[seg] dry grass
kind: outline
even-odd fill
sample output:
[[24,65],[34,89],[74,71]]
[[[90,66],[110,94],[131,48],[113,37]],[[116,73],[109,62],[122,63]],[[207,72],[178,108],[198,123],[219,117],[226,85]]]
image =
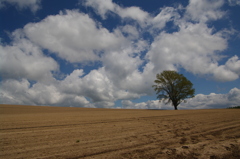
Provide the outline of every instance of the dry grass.
[[157,158],[180,159],[197,158],[201,159],[209,158],[211,159],[240,158],[239,150],[240,144],[240,110],[236,109],[200,110],[125,110],[103,109],[72,108],[50,107],[24,106],[4,105],[0,105],[0,145],[1,149],[0,158],[67,158],[71,159],[86,158],[136,158],[153,159]]

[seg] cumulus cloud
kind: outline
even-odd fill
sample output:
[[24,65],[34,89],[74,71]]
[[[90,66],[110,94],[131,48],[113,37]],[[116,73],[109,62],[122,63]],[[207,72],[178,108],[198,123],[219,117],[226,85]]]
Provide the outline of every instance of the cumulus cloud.
[[[149,13],[136,6],[128,7],[122,7],[111,1],[113,0],[86,0],[85,3],[86,6],[94,8],[95,12],[101,16],[104,19],[113,14],[115,14],[119,16],[123,20],[133,20],[137,21],[140,26],[144,28],[145,27],[151,27],[151,29],[155,29],[159,30],[164,28],[165,27],[167,22],[176,20],[177,19],[181,17],[177,11],[182,8],[180,6],[177,8],[169,7],[165,7],[160,9],[160,13],[155,16],[150,15]],[[133,31],[134,34],[136,34],[134,30],[128,26],[125,26],[125,30],[127,29]],[[149,30],[150,32],[153,30]]]
[[226,62],[226,67],[233,72],[234,72],[239,75],[240,75],[240,61],[238,56],[236,55],[231,58],[227,60],[229,61]]
[[175,21],[179,19],[180,17],[179,13],[178,12],[178,8],[168,7],[164,7],[166,8],[162,8],[159,14],[152,18],[152,19],[150,23],[154,29],[163,29],[166,25],[167,22],[171,21]]
[[12,104],[19,104],[40,105],[48,105],[65,106],[86,107],[94,107],[85,97],[71,94],[65,94],[64,92],[60,92],[56,85],[52,84],[44,84],[39,82],[32,85],[30,83],[27,79],[22,79],[18,80],[12,79],[8,79],[10,80],[2,81],[1,84],[1,91],[0,95],[1,103]]
[[213,33],[212,29],[207,27],[207,25],[202,23],[193,24],[191,23],[184,23],[180,25],[180,31],[172,33],[167,33],[163,32],[155,38],[154,42],[151,44],[151,48],[147,54],[147,56],[154,66],[156,70],[160,68],[171,69],[178,69],[178,67],[183,67],[184,69],[197,75],[206,75],[211,74],[216,80],[221,81],[232,81],[238,79],[238,71],[239,61],[237,56],[232,57],[226,62],[226,66],[224,65],[219,65],[218,61],[221,60],[221,51],[224,51],[227,47],[227,39],[224,38],[220,32],[216,33]]
[[156,100],[151,100],[146,102],[136,103],[133,102],[129,100],[124,100],[120,103],[122,104],[122,108],[129,109],[164,109],[164,104],[163,104]]
[[97,13],[104,19],[106,19],[108,13],[114,13],[118,15],[123,19],[127,19],[130,18],[130,19],[138,21],[141,25],[144,25],[149,17],[149,14],[138,7],[132,6],[134,7],[121,7],[118,5],[112,2],[112,0],[86,0],[85,5],[90,7],[94,8]]
[[45,82],[49,81],[54,80],[53,78],[52,71],[58,71],[59,66],[58,65],[56,61],[50,57],[46,56],[42,53],[41,49],[28,40],[23,38],[24,39],[18,40],[18,39],[14,41],[12,45],[0,45],[0,73],[2,78],[5,79],[12,78],[17,79],[26,78],[30,80],[41,81],[45,81]]
[[[232,88],[227,94],[219,94],[211,93],[208,95],[201,94],[197,94],[194,98],[188,99],[186,103],[182,103],[177,107],[180,109],[205,109],[224,108],[238,106],[240,102],[240,89],[236,88]],[[120,103],[122,104],[122,108],[133,109],[168,109],[172,110],[174,106],[169,105],[165,105],[164,102],[160,102],[157,100],[150,100],[146,102],[136,103],[133,102],[129,100],[124,100]]]
[[42,47],[49,50],[53,53],[55,53],[60,57],[70,62],[75,62],[94,61],[99,60],[99,52],[108,49],[120,48],[121,44],[125,42],[125,38],[118,32],[111,33],[106,29],[96,24],[94,20],[90,18],[87,14],[80,13],[76,10],[67,10],[64,12],[60,12],[60,14],[52,16],[49,16],[40,22],[38,23],[30,23],[25,26],[23,30],[27,37]]
[[130,18],[138,21],[139,23],[140,21],[140,24],[145,22],[148,17],[148,13],[142,10],[138,7],[134,7],[122,8],[118,7],[116,10],[117,13],[123,18]]
[[240,60],[238,60],[238,56],[236,55],[226,61],[225,65],[222,65],[216,68],[215,68],[213,73],[216,80],[221,81],[232,81],[238,79],[240,75]]
[[[124,99],[130,99],[139,98],[140,96],[139,94],[132,91],[126,91],[123,89],[119,89],[121,88],[116,85],[115,86],[112,79],[108,75],[105,69],[103,68],[98,69],[100,70],[94,70],[90,72],[90,73],[83,77],[83,70],[76,70],[74,71],[62,81],[60,83],[58,87],[60,88],[61,92],[63,92],[69,94],[75,94],[88,97],[91,101],[91,102],[96,104],[97,105],[101,105],[101,107],[105,107],[112,106],[114,105],[114,101]],[[107,105],[102,105],[107,102]]]
[[1,0],[0,3],[0,8],[2,8],[7,4],[15,5],[18,9],[22,10],[23,9],[29,8],[32,12],[35,12],[41,8],[41,4],[40,6],[41,0]]
[[240,89],[236,88],[232,88],[227,94],[220,94],[212,93],[208,95],[199,94],[197,95],[193,98],[187,101],[189,102],[186,103],[182,103],[179,108],[188,109],[202,109],[225,108],[234,106],[238,106],[240,102]]
[[113,87],[110,80],[100,71],[93,70],[87,75],[83,77],[81,77],[83,74],[83,70],[74,70],[73,72],[62,81],[61,80],[58,86],[61,92],[68,94],[83,96],[87,97],[94,103],[98,103],[98,105],[101,105],[101,102],[105,102],[112,103],[107,105],[113,105],[114,99],[112,92],[113,94]]
[[85,76],[83,70],[75,70],[69,75],[61,81],[54,81],[51,83],[47,84],[39,82],[32,84],[26,79],[11,79],[5,80],[1,82],[1,91],[0,98],[2,103],[13,104],[20,104],[43,105],[51,105],[68,106],[91,107],[95,107],[108,108],[114,106],[114,101],[123,99],[127,99],[140,98],[139,94],[121,90],[115,87],[105,74],[104,69],[94,70]]
[[95,9],[96,12],[104,19],[106,19],[106,14],[109,12],[114,11],[116,6],[112,1],[113,0],[86,0],[85,3],[86,6],[90,6]]
[[122,30],[123,34],[127,34],[125,35],[129,37],[129,39],[131,39],[135,40],[135,39],[139,38],[140,35],[138,34],[140,34],[137,28],[131,25],[126,25],[122,27],[121,28],[121,32]]
[[103,58],[103,62],[106,70],[109,75],[113,80],[114,81],[117,83],[122,82],[120,81],[124,82],[124,79],[126,79],[128,75],[132,74],[138,67],[141,63],[142,62],[139,58],[135,57],[135,58],[128,55],[126,51],[125,53],[124,51],[122,52],[111,52],[111,54],[106,54]]
[[[62,83],[61,82],[61,86],[52,84],[53,85],[49,85],[38,83],[31,85],[29,81],[25,79],[17,80],[9,80],[1,82],[1,90],[0,97],[1,103],[14,104],[46,105],[66,106],[87,107],[93,107],[110,108],[114,106],[114,102],[107,99],[103,100],[98,100],[96,99],[104,98],[106,94],[101,97],[94,97],[89,94],[86,98],[93,98],[98,101],[92,102],[81,95],[81,87],[72,91],[78,91],[78,93],[74,92],[68,92],[70,91],[63,87],[64,84],[67,87],[71,86],[65,82],[70,79],[68,79],[75,75],[71,75],[64,80],[66,81]],[[200,109],[223,108],[230,107],[239,105],[240,101],[240,89],[236,88],[232,88],[227,94],[218,94],[212,93],[208,95],[201,94],[197,94],[194,98],[188,99],[186,103],[182,103],[179,105],[179,109]],[[172,105],[167,105],[163,102],[159,102],[158,100],[152,100],[145,102],[135,103],[127,99],[121,101],[121,108],[132,109],[173,109]],[[103,93],[101,89],[97,89],[98,93]],[[75,85],[70,88],[75,87],[80,84],[70,83]],[[80,76],[83,71],[79,70]],[[118,92],[122,95],[124,93]],[[80,80],[85,80],[80,78]]]
[[186,17],[191,19],[191,20],[199,22],[206,22],[210,20],[215,20],[219,19],[225,15],[227,13],[223,11],[222,12],[221,8],[224,3],[224,0],[216,0],[218,1],[210,0],[200,0],[202,1],[196,0],[190,0],[189,3],[188,7],[187,5]]
[[215,80],[224,82],[228,81],[232,81],[238,79],[239,76],[235,73],[231,71],[228,70],[228,68],[227,70],[225,66],[220,66],[216,68],[213,73]]

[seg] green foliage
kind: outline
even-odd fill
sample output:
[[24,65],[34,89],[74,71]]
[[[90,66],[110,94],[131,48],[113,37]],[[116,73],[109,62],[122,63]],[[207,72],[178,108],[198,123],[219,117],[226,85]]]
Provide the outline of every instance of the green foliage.
[[234,107],[228,107],[228,109],[240,109],[240,106],[236,106]]
[[166,104],[172,103],[173,107],[174,105],[175,110],[177,110],[177,106],[183,101],[187,98],[192,98],[194,97],[195,89],[192,88],[193,84],[185,77],[181,74],[180,74],[175,71],[164,71],[160,74],[157,74],[156,77],[157,79],[154,81],[156,84],[152,86],[158,95],[157,97],[159,100],[163,100],[166,101]]

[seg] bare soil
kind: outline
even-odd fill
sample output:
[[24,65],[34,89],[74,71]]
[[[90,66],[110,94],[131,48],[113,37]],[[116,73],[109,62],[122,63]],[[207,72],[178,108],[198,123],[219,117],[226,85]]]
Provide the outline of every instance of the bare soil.
[[200,110],[138,110],[104,109],[78,108],[31,106],[0,105],[0,158],[4,159],[33,158],[39,159],[64,158],[68,159],[89,158],[112,158],[116,159],[127,158],[135,158],[152,159],[156,158],[179,159],[192,159],[196,158],[203,159],[235,159],[240,158],[240,109],[222,109]]

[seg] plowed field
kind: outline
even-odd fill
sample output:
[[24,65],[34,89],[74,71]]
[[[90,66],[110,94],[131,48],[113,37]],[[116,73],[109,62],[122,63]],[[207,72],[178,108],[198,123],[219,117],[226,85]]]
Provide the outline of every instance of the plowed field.
[[41,159],[52,158],[66,158],[71,159],[86,158],[112,158],[116,159],[125,158],[167,158],[171,159],[180,158],[208,158],[212,159],[223,158],[240,158],[240,109],[193,110],[131,110],[72,108],[36,106],[26,106],[0,105],[0,146],[1,150],[0,159],[35,158]]

